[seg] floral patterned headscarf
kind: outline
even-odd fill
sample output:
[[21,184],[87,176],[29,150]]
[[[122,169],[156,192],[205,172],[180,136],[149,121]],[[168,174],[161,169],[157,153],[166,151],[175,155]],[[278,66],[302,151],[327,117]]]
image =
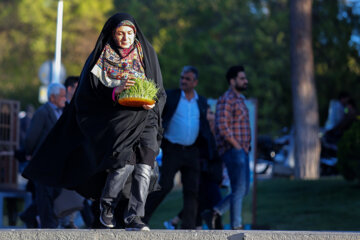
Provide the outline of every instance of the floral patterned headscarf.
[[[118,52],[112,47],[118,47],[108,42],[105,46],[99,58],[91,71],[96,77],[98,77],[103,84],[108,87],[116,87],[121,85],[124,81],[120,80],[125,80],[132,77],[137,78],[145,79],[146,78],[144,69],[142,48],[140,43],[136,37],[133,45],[126,49],[121,48],[119,47],[117,48]],[[133,28],[136,35],[136,27],[130,20],[125,20],[120,22],[113,31],[117,28],[121,26],[128,26]]]

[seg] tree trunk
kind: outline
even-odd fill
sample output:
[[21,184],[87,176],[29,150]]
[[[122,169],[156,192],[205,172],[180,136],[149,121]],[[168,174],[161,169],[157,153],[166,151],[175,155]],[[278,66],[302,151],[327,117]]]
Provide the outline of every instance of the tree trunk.
[[319,178],[320,145],[318,133],[319,127],[319,119],[317,98],[314,77],[314,65],[312,45],[312,28],[311,24],[312,6],[312,0],[290,0],[291,32],[291,73],[295,131],[295,177],[302,179],[315,179]]

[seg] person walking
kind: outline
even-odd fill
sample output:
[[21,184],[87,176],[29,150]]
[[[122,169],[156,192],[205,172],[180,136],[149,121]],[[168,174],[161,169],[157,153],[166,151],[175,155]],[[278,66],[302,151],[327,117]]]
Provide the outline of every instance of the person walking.
[[243,200],[248,191],[250,178],[249,161],[249,157],[251,134],[249,116],[249,112],[245,104],[245,99],[243,92],[248,88],[248,80],[246,76],[244,67],[239,65],[229,67],[226,77],[230,88],[219,98],[216,106],[215,121],[215,135],[218,151],[228,171],[230,182],[231,192],[217,204],[213,207],[212,214],[206,220],[208,226],[215,228],[216,219],[221,217],[224,213],[230,209],[230,220],[232,229],[243,229],[242,218],[242,208]]
[[[163,87],[161,71],[156,52],[147,40],[133,17],[126,13],[117,13],[108,19],[103,28],[93,50],[87,60],[82,71],[78,87],[71,102],[66,108],[63,116],[50,134],[49,145],[43,146],[35,158],[36,162],[25,169],[24,176],[51,185],[74,189],[85,197],[99,200],[101,209],[100,220],[103,225],[109,228],[116,227],[115,209],[118,204],[121,193],[127,180],[132,179],[129,201],[123,217],[126,230],[149,230],[148,226],[141,221],[148,192],[152,186],[150,182],[155,159],[159,151],[159,146],[162,110],[165,103],[166,95]],[[158,89],[155,103],[132,107],[118,104],[117,95],[134,86],[136,80],[143,81],[152,80]],[[43,167],[44,158],[51,152],[56,152],[56,165]]]
[[164,108],[163,117],[164,137],[162,144],[163,156],[159,182],[161,189],[150,194],[146,204],[144,221],[148,222],[156,209],[172,189],[175,175],[179,170],[181,174],[181,180],[183,188],[183,205],[181,217],[181,229],[195,229],[198,204],[198,195],[200,174],[201,172],[200,163],[201,153],[205,159],[213,159],[214,155],[215,145],[206,116],[207,112],[207,101],[205,97],[198,95],[195,89],[198,83],[198,72],[196,68],[192,66],[184,66],[181,72],[180,79],[180,88],[167,91],[167,101]]
[[[25,147],[26,155],[31,156],[35,155],[60,117],[66,101],[66,91],[64,86],[59,83],[51,83],[48,87],[48,102],[43,105],[35,112],[25,138]],[[35,185],[35,204],[40,220],[40,228],[58,228],[58,219],[54,212],[54,200],[60,193],[61,189],[56,187],[52,187],[37,181],[34,181]],[[51,156],[46,160],[51,164]],[[23,219],[31,218],[22,215]],[[35,206],[31,205],[30,209]],[[29,165],[32,161],[31,159]]]

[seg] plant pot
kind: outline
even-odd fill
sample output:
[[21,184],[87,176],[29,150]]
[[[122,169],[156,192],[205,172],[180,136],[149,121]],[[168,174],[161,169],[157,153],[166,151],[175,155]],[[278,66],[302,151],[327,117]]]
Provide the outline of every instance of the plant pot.
[[122,98],[118,99],[118,103],[121,105],[131,107],[142,107],[144,105],[151,105],[155,103],[155,100],[142,98],[136,97],[129,97],[127,98]]

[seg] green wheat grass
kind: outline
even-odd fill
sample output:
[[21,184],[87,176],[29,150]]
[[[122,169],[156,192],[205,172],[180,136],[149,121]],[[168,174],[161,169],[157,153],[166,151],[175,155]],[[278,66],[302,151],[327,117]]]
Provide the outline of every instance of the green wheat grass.
[[157,93],[159,89],[153,80],[149,79],[145,80],[139,78],[134,80],[135,84],[131,87],[130,88],[123,91],[118,95],[118,99],[127,98],[139,98],[151,100],[157,100]]

